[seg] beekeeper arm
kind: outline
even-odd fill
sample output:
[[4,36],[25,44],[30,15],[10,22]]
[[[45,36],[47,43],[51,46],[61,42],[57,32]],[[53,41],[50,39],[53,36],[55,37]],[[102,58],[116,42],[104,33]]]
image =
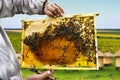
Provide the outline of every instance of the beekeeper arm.
[[0,0],[0,18],[12,16],[16,14],[21,14],[19,13],[26,14],[31,14],[29,15],[34,14],[43,14],[44,4],[48,1],[46,0]]

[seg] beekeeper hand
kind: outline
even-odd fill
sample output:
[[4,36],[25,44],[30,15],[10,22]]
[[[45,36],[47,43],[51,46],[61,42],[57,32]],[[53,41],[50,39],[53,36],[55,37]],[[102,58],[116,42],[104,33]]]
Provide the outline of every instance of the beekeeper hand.
[[42,73],[43,72],[39,72],[39,74],[35,74],[28,77],[23,80],[55,80],[55,78],[51,76],[53,74],[54,70],[49,70],[44,72]]
[[64,10],[57,4],[56,3],[52,3],[46,2],[44,8],[44,13],[47,15],[51,17],[58,17],[62,16],[63,13],[64,15]]

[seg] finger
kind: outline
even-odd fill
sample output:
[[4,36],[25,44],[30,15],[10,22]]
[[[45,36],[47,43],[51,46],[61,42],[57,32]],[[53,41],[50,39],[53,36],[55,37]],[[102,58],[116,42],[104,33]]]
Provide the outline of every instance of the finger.
[[43,72],[39,71],[36,73],[40,74]]
[[50,71],[53,75],[54,71],[52,68]]
[[59,5],[55,3],[54,2],[55,5],[59,7],[59,8],[62,13],[63,14],[64,14],[64,10],[59,6],[61,5]]
[[49,77],[48,75],[49,79],[53,80],[57,80],[56,79],[54,76],[50,75]]
[[50,5],[56,10],[57,14],[55,15],[62,16],[62,12],[60,8],[54,4]]
[[49,11],[55,15],[57,14],[57,10],[56,12],[55,8],[53,8],[50,4],[50,7],[49,5],[47,9],[49,10]]
[[46,11],[45,9],[45,14],[51,17],[55,17],[53,13],[47,9]]

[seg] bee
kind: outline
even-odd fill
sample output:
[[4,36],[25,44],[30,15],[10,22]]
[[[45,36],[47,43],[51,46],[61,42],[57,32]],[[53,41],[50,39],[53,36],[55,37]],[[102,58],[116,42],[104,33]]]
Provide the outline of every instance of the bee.
[[33,62],[33,59],[31,59],[31,62]]
[[28,26],[27,22],[24,22],[24,29],[25,31],[28,27]]
[[42,23],[45,23],[47,21],[45,20],[44,19]]

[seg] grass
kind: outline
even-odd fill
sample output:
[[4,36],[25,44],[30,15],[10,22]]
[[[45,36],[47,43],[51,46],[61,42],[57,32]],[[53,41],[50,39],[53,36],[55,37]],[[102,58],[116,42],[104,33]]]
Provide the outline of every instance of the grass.
[[98,33],[97,36],[100,37],[113,38],[117,38],[115,39],[119,38],[120,40],[120,34],[103,34],[105,33],[101,34]]
[[116,52],[119,50],[120,50],[120,39],[114,39],[110,38],[112,39],[102,38],[98,38],[98,46],[101,50],[103,52],[108,51],[114,54]]
[[[54,75],[56,78],[56,80],[120,80],[120,75],[119,77],[120,71],[115,68],[115,59],[112,60],[114,60],[113,64],[108,66],[104,66],[103,69],[96,71],[98,70],[78,70],[80,71],[74,70],[67,70],[69,71],[65,70],[56,70],[54,74]],[[23,77],[26,77],[33,74],[35,73],[28,71],[30,70],[25,69],[21,69],[22,73],[23,73]]]
[[97,30],[97,36],[99,37],[103,37],[110,38],[108,37],[113,38],[119,38],[120,40],[120,30]]
[[[69,71],[65,70],[55,70],[54,76],[58,79],[56,80],[120,80],[120,71],[118,70],[116,70],[115,65],[115,59],[113,59],[113,64],[108,66],[104,66],[102,70],[97,70],[99,71],[93,70],[95,71],[89,70],[82,70],[78,71],[68,70]],[[98,42],[98,46],[101,50],[102,52],[109,51],[114,54],[116,52],[120,49],[120,39],[116,38],[116,36],[113,37],[113,36],[108,37],[107,35],[117,35],[117,37],[120,33],[120,30],[105,30],[101,31],[103,30],[98,30],[97,33],[100,36],[97,38]],[[8,35],[11,41],[16,52],[21,52],[21,33],[15,32],[7,32]],[[22,76],[25,77],[29,76],[33,74],[36,74],[32,72],[27,69],[25,69],[21,68]],[[105,35],[107,36],[102,36]],[[115,32],[117,31],[117,33]],[[43,69],[42,71],[44,71]]]
[[120,50],[120,30],[97,30],[97,37],[98,47],[100,48],[102,52],[109,51],[114,54],[116,52],[119,50]]
[[7,31],[7,34],[16,52],[19,53],[21,52],[21,42],[22,44],[21,33],[19,32],[13,32]]

